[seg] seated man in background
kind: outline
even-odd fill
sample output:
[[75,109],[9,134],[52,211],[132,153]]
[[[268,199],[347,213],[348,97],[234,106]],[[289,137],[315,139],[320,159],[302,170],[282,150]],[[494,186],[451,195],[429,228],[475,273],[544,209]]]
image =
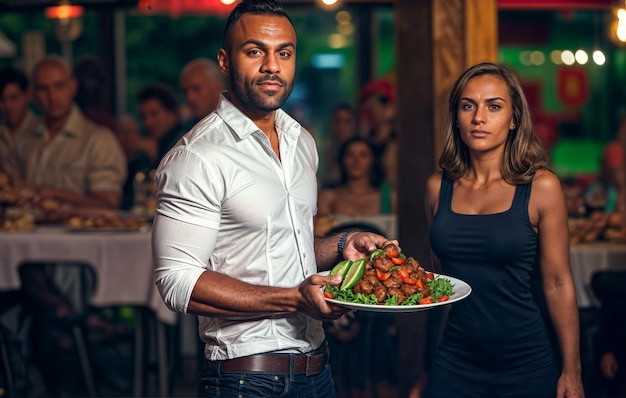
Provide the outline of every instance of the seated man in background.
[[184,124],[184,131],[190,130],[196,123],[215,110],[221,93],[224,89],[223,77],[219,68],[215,62],[205,58],[196,58],[187,63],[184,67],[180,75],[180,85],[184,95],[186,103],[190,109],[193,117]]
[[77,83],[71,72],[70,68],[62,58],[49,57],[42,60],[34,66],[33,77],[34,97],[43,114],[43,128],[27,131],[23,140],[15,147],[24,182],[34,188],[35,194],[33,198],[35,205],[46,199],[52,199],[63,205],[74,207],[88,207],[118,209],[121,201],[121,188],[126,176],[126,160],[119,142],[111,131],[88,120],[74,103],[77,87]]
[[0,71],[0,114],[1,118],[0,127],[0,172],[4,172],[15,179],[19,178],[15,156],[15,145],[25,136],[25,132],[37,129],[41,122],[40,120],[29,108],[31,93],[29,80],[25,74],[19,70],[14,68],[6,68]]
[[156,205],[153,173],[160,163],[161,159],[186,131],[181,124],[179,105],[174,92],[172,88],[162,83],[152,83],[142,88],[137,95],[140,117],[146,134],[134,129],[128,130],[124,139],[126,151],[129,157],[128,164],[128,177],[124,186],[124,199],[123,208],[131,208],[135,211],[149,215],[153,214]]
[[159,83],[153,83],[143,88],[137,95],[140,115],[145,129],[153,140],[156,149],[154,158],[149,158],[149,162],[146,166],[147,169],[155,169],[158,165],[161,159],[185,132],[181,126],[180,119],[179,106],[174,92],[172,88],[166,85]]

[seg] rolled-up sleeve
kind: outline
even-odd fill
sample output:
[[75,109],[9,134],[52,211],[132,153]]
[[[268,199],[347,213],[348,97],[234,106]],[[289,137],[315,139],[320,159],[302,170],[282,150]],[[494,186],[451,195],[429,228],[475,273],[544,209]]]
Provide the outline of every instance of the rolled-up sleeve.
[[166,305],[174,311],[186,313],[193,289],[199,277],[206,269],[216,244],[221,214],[221,199],[223,195],[223,185],[220,181],[219,172],[213,165],[208,165],[192,152],[179,148],[165,155],[156,173],[158,206],[153,225],[152,238],[152,251],[155,264],[155,282]]
[[152,235],[152,244],[153,260],[155,264],[155,282],[164,302],[171,310],[179,312],[186,313],[191,294],[198,279],[205,269],[216,242],[217,230],[207,227],[180,221],[161,214],[157,214],[154,221]]

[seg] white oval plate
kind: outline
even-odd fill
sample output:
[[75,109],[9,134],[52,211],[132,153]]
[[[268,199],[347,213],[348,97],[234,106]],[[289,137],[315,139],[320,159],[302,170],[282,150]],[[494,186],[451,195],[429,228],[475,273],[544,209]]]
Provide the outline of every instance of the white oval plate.
[[[386,305],[374,305],[354,303],[325,298],[326,301],[334,304],[350,308],[356,310],[376,312],[414,312],[427,310],[459,301],[469,296],[472,290],[469,284],[459,279],[445,275],[435,273],[435,278],[444,278],[449,280],[452,284],[455,293],[446,301],[429,304],[411,305],[398,305],[394,306]],[[328,275],[330,271],[319,272],[322,275]]]

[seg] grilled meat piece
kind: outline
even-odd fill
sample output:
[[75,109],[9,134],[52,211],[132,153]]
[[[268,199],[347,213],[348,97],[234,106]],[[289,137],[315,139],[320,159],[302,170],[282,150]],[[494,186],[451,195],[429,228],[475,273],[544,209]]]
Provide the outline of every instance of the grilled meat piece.
[[418,292],[419,290],[419,288],[414,283],[413,285],[409,284],[402,284],[401,288],[400,288],[403,293],[407,296],[409,296]]
[[375,257],[374,258],[373,263],[375,268],[379,270],[384,273],[388,273],[390,269],[395,266],[395,265],[390,258],[385,255],[379,255]]
[[403,283],[402,279],[398,273],[396,272],[392,272],[390,277],[384,281],[382,281],[382,284],[389,289],[390,288],[399,288]]
[[357,282],[357,283],[353,289],[353,292],[358,293],[362,293],[366,295],[367,295],[371,294],[374,290],[374,286],[367,281],[362,279],[361,280]]
[[367,281],[373,286],[378,286],[380,283],[374,271],[369,271],[367,272],[366,272],[362,278],[362,279]]
[[388,294],[392,296],[395,295],[396,295],[398,296],[397,300],[397,304],[399,305],[406,299],[406,295],[403,293],[401,289],[397,288],[391,288],[388,290]]
[[386,289],[383,285],[379,285],[374,289],[374,293],[377,299],[378,303],[383,303],[385,300],[387,296],[387,287]]

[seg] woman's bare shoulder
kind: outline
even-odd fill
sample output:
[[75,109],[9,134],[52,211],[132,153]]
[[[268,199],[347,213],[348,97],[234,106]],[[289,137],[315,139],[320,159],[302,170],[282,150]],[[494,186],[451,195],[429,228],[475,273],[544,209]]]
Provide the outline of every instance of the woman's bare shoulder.
[[545,169],[537,171],[533,179],[533,192],[544,194],[553,194],[557,192],[562,192],[562,187],[561,182],[557,176],[552,171]]
[[435,171],[427,180],[427,192],[431,192],[431,190],[435,192],[438,192],[440,188],[442,179],[443,177],[443,171]]

